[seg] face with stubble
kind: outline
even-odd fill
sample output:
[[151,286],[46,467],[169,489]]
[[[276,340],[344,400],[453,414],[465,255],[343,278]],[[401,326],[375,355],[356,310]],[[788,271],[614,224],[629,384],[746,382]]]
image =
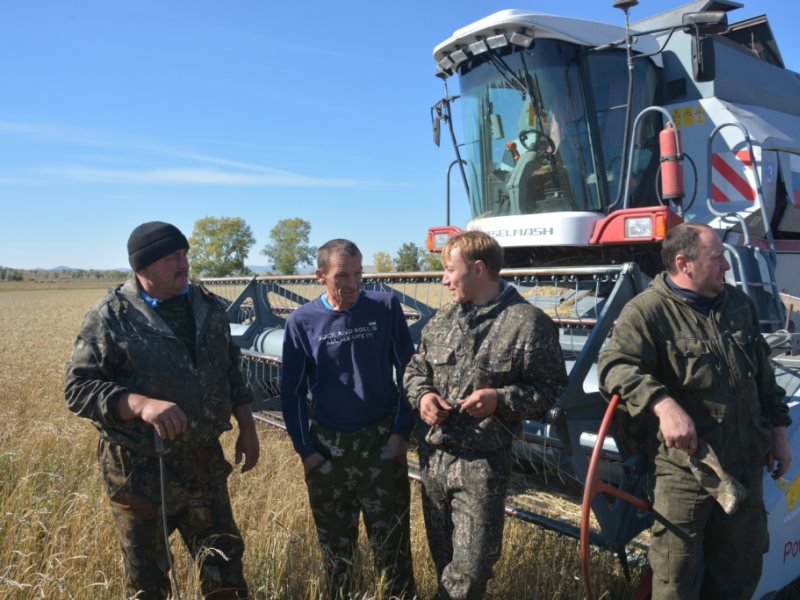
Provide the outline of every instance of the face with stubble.
[[187,287],[189,281],[189,273],[188,250],[180,249],[165,256],[137,271],[137,277],[144,291],[152,297],[164,300],[174,297]]
[[690,281],[689,287],[704,297],[714,298],[724,290],[725,272],[730,269],[730,265],[724,256],[725,248],[715,232],[708,230],[703,230],[699,235],[699,240],[697,256],[695,260],[685,261],[683,271]]
[[334,253],[329,258],[327,267],[324,271],[320,269],[316,269],[316,276],[319,282],[325,286],[327,300],[335,310],[346,310],[355,302],[360,291],[363,273],[362,266],[362,257],[339,253]]

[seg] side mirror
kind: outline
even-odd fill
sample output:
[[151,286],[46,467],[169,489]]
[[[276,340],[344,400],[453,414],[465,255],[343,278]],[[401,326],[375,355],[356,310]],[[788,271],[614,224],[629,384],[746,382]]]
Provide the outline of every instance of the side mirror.
[[441,114],[440,103],[431,108],[432,127],[433,133],[433,138],[434,144],[438,147],[440,144],[440,134],[441,118]]
[[497,114],[493,113],[490,116],[492,132],[494,139],[504,139],[505,136],[501,116]]
[[715,55],[714,42],[711,38],[696,36],[692,40],[692,52],[693,74],[695,82],[706,82],[713,81],[715,77]]
[[713,39],[705,37],[709,34],[715,34],[724,33],[728,28],[727,14],[723,11],[688,12],[682,16],[682,24],[685,32],[694,34],[692,41],[692,57],[694,81],[703,82],[713,81],[715,77],[715,52]]

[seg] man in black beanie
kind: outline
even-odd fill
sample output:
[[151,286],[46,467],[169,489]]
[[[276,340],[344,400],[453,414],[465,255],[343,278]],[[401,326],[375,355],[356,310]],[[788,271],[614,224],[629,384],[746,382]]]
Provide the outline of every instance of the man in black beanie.
[[178,530],[199,568],[203,596],[217,600],[249,597],[242,564],[244,544],[233,517],[226,481],[232,467],[225,459],[218,436],[231,428],[230,418],[234,415],[240,427],[234,454],[237,465],[244,456],[243,472],[251,469],[259,459],[259,443],[251,411],[252,395],[239,369],[240,352],[231,339],[228,321],[219,300],[201,286],[189,282],[188,240],[174,225],[156,221],[136,226],[128,241],[129,260],[134,273],[124,284],[111,291],[86,315],[67,366],[65,396],[68,407],[79,416],[90,419],[101,435],[98,455],[124,557],[127,595],[143,600],[166,598],[169,594],[168,561],[162,523],[159,446],[163,445],[164,481],[168,531]]

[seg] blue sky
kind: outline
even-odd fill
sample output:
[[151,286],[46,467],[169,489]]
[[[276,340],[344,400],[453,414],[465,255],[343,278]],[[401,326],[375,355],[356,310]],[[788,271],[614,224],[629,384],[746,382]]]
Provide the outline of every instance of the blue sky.
[[[247,264],[267,264],[260,251],[269,241],[268,233],[278,220],[298,216],[312,223],[311,244],[318,245],[333,237],[349,237],[359,244],[368,264],[377,250],[394,254],[405,241],[422,245],[428,226],[445,222],[445,172],[453,156],[445,135],[439,150],[432,143],[429,109],[444,93],[441,81],[434,77],[433,47],[464,25],[503,8],[519,8],[622,24],[623,17],[610,0],[537,1],[413,0],[397,3],[356,1],[308,2],[177,0],[4,0],[0,5],[0,265],[22,268],[65,266],[102,269],[127,267],[126,240],[133,227],[149,219],[171,221],[189,235],[195,221],[205,216],[240,216],[251,226],[256,240]],[[787,67],[800,72],[796,0],[751,0],[728,17],[734,22],[767,11]],[[454,172],[452,222],[462,226],[469,218],[467,204]],[[632,21],[680,4],[661,0],[641,0],[631,13]]]

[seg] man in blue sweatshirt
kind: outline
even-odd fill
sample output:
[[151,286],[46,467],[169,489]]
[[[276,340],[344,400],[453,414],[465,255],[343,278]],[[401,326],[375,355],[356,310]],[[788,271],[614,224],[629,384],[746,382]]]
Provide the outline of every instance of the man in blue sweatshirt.
[[283,351],[283,369],[281,391],[283,416],[292,442],[303,463],[310,504],[325,560],[331,598],[348,594],[348,573],[358,536],[359,514],[363,515],[377,571],[383,575],[392,595],[413,597],[415,590],[410,550],[409,489],[406,458],[407,442],[412,426],[412,413],[398,384],[414,348],[399,301],[390,294],[361,290],[362,256],[354,242],[335,238],[319,248],[316,275],[326,292],[294,311],[287,321]]

